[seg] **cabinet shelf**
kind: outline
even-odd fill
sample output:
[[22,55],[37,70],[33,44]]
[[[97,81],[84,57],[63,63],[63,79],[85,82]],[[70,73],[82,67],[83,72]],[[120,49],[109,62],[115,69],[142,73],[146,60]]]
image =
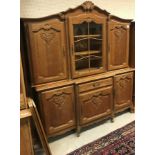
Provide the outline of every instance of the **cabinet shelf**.
[[101,53],[101,51],[82,51],[80,52],[76,52],[75,55],[77,56],[88,55]]
[[96,37],[101,37],[101,35],[100,34],[96,34],[92,35],[90,34],[88,35],[76,35],[73,37],[78,38],[82,37],[80,38],[87,37],[85,38]]
[[85,57],[78,58],[75,60],[76,62],[86,59],[90,58],[90,60],[95,60],[102,59],[102,57],[101,56],[89,55],[87,56],[83,56]]

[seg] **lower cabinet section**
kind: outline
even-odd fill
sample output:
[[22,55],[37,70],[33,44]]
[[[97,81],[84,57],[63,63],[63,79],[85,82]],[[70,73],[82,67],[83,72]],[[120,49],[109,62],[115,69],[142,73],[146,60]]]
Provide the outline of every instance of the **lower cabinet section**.
[[114,108],[115,112],[121,111],[126,108],[130,107],[132,111],[133,109],[132,95],[133,93],[133,72],[129,72],[131,73],[128,73],[117,75],[114,77],[114,87],[115,93],[114,104]]
[[60,132],[66,131],[68,129],[75,127],[75,114],[74,97],[74,93],[73,86],[67,86],[69,87],[58,88],[60,89],[55,89],[43,92],[40,95],[42,112],[43,122],[45,126],[45,129],[47,136],[56,135]]
[[113,93],[112,86],[108,86],[110,87],[101,88],[96,90],[86,92],[79,95],[80,103],[80,108],[81,106],[80,113],[80,123],[81,125],[98,119],[111,114],[113,109],[112,110],[113,100]]
[[41,118],[43,122],[44,128],[48,137],[53,136],[59,135],[65,133],[65,132],[73,129],[77,129],[77,134],[81,133],[80,132],[80,128],[88,125],[102,120],[106,118],[111,118],[112,122],[115,114],[128,108],[133,109],[132,95],[133,93],[133,72],[126,72],[120,73],[120,72],[105,78],[98,77],[93,80],[85,79],[85,81],[80,80],[71,85],[71,83],[64,87],[63,83],[60,87],[58,87],[48,90],[44,90],[39,93]]

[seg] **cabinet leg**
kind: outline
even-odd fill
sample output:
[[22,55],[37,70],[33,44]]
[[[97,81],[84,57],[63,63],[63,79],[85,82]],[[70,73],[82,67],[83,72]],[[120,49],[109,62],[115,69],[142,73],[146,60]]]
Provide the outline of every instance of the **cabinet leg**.
[[133,113],[135,112],[133,104],[130,106],[130,112]]
[[133,107],[130,108],[130,113],[134,113],[135,112]]
[[79,125],[77,128],[77,137],[81,136],[80,135],[81,127]]
[[112,124],[114,121],[114,114],[112,114],[111,119]]

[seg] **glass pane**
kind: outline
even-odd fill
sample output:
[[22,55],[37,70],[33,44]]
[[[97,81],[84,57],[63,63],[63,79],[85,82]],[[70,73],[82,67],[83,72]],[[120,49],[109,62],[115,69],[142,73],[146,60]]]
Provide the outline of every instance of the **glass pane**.
[[74,36],[83,35],[88,35],[88,23],[86,22],[81,23],[83,24],[74,24]]
[[100,24],[96,24],[95,22],[91,22],[90,24],[89,22],[89,34],[93,34],[91,35],[96,34],[102,34],[102,25]]
[[98,68],[102,67],[102,58],[97,56],[93,56],[95,55],[91,56],[90,57],[90,68]]
[[102,26],[101,24],[97,24],[94,22],[84,22],[80,24],[75,24],[73,25],[74,37],[74,50],[75,64],[75,68],[76,70],[80,70],[87,69],[87,71],[90,71],[92,69],[97,69],[101,67],[102,67]]
[[80,39],[82,38],[76,38],[74,44],[75,48],[75,52],[89,51],[88,50],[88,40],[89,39],[85,38]]
[[97,24],[93,22],[91,22],[89,26],[90,30],[89,28],[90,38],[90,49],[89,47],[90,53],[90,68],[97,68],[95,69],[102,67],[102,26],[101,24]]
[[77,60],[76,63],[76,70],[88,69],[89,67],[89,57],[80,57],[80,56],[75,60]]
[[89,56],[88,49],[89,51],[88,42],[88,23],[86,22],[84,22],[80,24],[74,24],[74,44],[75,60],[75,69],[77,70],[88,69],[89,67],[89,59],[88,54]]

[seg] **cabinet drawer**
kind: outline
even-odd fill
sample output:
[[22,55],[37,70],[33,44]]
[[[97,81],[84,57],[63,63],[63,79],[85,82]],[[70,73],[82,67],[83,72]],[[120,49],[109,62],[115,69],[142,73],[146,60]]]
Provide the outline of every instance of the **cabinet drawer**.
[[82,92],[94,89],[106,86],[111,85],[112,85],[113,81],[112,82],[112,78],[108,78],[106,79],[98,80],[93,82],[89,82],[89,83],[79,85],[79,92]]

